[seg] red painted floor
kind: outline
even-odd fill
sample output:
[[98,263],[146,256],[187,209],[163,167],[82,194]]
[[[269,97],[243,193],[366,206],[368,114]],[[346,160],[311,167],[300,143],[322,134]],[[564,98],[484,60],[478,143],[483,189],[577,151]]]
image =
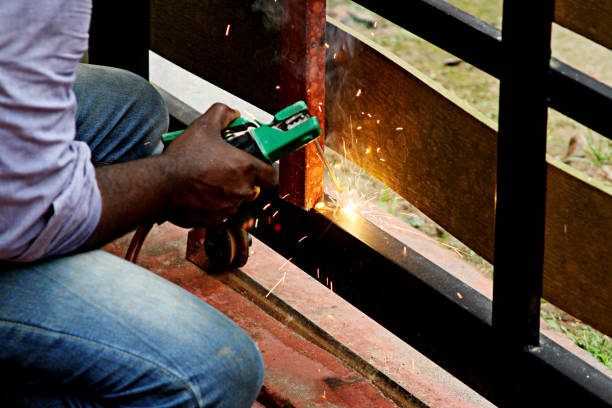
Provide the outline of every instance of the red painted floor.
[[[292,332],[283,324],[266,313],[252,302],[216,277],[208,275],[191,263],[183,259],[186,242],[186,231],[166,224],[153,229],[146,241],[138,260],[139,264],[187,289],[225,314],[248,332],[258,345],[264,358],[266,374],[262,391],[255,407],[398,407],[365,378],[349,368],[332,355]],[[131,236],[127,236],[106,246],[106,250],[119,256],[124,256]]]

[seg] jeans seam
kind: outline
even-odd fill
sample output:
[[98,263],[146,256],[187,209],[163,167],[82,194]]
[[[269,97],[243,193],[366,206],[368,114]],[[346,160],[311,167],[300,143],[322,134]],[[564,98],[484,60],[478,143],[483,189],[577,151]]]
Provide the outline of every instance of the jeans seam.
[[196,392],[188,381],[184,379],[178,374],[174,372],[170,369],[158,363],[132,352],[91,339],[69,333],[40,326],[0,318],[0,323],[6,323],[29,328],[65,335],[82,341],[94,343],[103,347],[135,358],[160,369],[165,373],[179,380],[192,395],[194,401],[197,407],[199,403]]

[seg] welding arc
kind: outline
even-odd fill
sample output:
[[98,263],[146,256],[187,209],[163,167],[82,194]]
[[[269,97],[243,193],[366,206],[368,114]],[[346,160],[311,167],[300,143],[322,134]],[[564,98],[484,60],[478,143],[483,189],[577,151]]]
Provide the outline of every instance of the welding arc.
[[154,225],[152,224],[143,224],[138,227],[131,241],[126,254],[125,259],[135,264],[144,241],[147,235]]
[[314,142],[317,149],[320,157],[328,171],[334,183],[340,194],[342,194],[343,190],[335,176],[335,175],[331,167],[328,162],[324,156],[323,150],[321,146],[318,141],[315,138]]

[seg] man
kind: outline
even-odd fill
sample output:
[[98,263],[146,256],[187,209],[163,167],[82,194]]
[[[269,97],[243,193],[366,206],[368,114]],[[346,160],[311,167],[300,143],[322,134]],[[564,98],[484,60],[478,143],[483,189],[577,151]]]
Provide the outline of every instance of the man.
[[273,187],[277,180],[275,168],[223,142],[219,132],[239,114],[225,105],[217,104],[197,120],[162,154],[152,155],[160,150],[160,136],[167,128],[168,113],[158,93],[143,79],[121,70],[78,63],[87,45],[92,0],[7,0],[0,6],[0,374],[0,406],[64,407],[115,406],[162,407],[186,406],[251,407],[263,380],[263,362],[254,342],[239,327],[195,296],[145,270],[96,248],[145,222],[170,221],[184,227],[213,226],[236,211],[241,202],[254,197],[256,186]]

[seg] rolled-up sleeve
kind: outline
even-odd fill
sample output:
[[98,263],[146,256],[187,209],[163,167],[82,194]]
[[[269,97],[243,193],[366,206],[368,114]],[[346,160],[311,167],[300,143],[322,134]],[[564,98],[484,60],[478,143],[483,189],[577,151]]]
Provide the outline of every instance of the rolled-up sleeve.
[[51,0],[42,2],[35,0],[9,0],[0,7],[0,259],[14,261],[33,261],[47,256],[64,254],[78,248],[93,232],[101,216],[102,203],[88,146],[75,140],[76,99],[72,89],[78,62],[87,47],[91,5],[90,0]]

